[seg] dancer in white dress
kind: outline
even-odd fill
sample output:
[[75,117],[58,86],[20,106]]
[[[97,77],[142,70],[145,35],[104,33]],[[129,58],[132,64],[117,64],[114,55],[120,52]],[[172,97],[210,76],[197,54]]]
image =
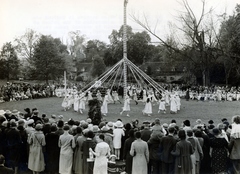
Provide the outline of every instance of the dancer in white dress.
[[82,115],[83,113],[83,112],[85,109],[86,95],[83,91],[80,95],[79,100],[79,111]]
[[177,105],[176,96],[175,95],[171,95],[170,100],[170,113],[175,114],[173,113],[177,113]]
[[159,113],[163,112],[165,115],[166,111],[166,104],[165,99],[163,96],[159,101],[159,108],[158,113]]
[[104,99],[101,107],[101,111],[104,116],[107,116],[108,110],[108,106],[109,100],[108,96],[109,97],[107,93],[106,93],[104,97]]
[[107,93],[108,97],[108,103],[114,103],[114,101],[111,94],[111,90],[109,88],[106,93]]
[[98,89],[96,94],[97,100],[98,100],[102,102],[102,95],[100,91]]
[[119,98],[118,93],[117,91],[113,91],[112,94],[114,102],[115,105],[115,102],[119,102],[121,105],[121,102]]
[[124,111],[125,112],[128,114],[125,116],[129,117],[130,107],[130,100],[131,100],[129,96],[127,94],[124,101],[124,105],[121,112],[120,111],[120,115],[122,115]]
[[68,93],[64,98],[62,104],[62,106],[64,110],[65,111],[69,109],[69,102],[70,98]]
[[145,105],[143,112],[142,110],[143,114],[148,114],[146,115],[151,116],[152,112],[152,103],[150,102],[152,102],[150,98],[148,97],[146,102]]
[[74,111],[77,112],[78,112],[79,108],[79,95],[77,94],[75,94],[74,99]]

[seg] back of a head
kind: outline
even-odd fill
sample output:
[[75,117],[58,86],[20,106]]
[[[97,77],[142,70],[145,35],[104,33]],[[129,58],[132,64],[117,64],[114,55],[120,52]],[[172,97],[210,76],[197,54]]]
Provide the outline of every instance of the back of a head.
[[175,128],[173,127],[169,127],[168,130],[169,133],[172,134],[175,132]]
[[186,135],[185,130],[179,130],[178,135],[178,137],[182,140],[186,139]]
[[4,164],[5,160],[5,157],[4,156],[0,154],[0,165]]
[[141,134],[138,130],[136,133],[135,131],[135,136],[137,139],[141,138]]
[[57,124],[58,127],[62,128],[64,125],[64,124],[63,120],[59,120]]

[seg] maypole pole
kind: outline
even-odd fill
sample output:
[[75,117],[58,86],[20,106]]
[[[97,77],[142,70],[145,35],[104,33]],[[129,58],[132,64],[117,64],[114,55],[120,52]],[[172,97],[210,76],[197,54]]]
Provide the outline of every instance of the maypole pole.
[[123,33],[123,58],[124,62],[123,60],[124,67],[123,65],[124,73],[124,99],[127,93],[127,69],[126,65],[127,53],[127,23],[126,25],[127,21],[126,12],[128,0],[124,0],[124,18]]

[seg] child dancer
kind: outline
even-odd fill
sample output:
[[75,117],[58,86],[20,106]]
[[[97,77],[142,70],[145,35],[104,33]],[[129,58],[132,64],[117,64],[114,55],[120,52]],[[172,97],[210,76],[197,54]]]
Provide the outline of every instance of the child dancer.
[[127,115],[125,116],[129,117],[130,107],[130,99],[129,95],[126,95],[124,102],[124,105],[121,112],[120,113],[121,116],[123,113],[123,112],[127,112]]
[[152,105],[151,100],[152,99],[148,98],[147,99],[144,110],[143,111],[142,110],[143,114],[148,114],[146,115],[151,116],[152,112]]
[[166,111],[166,102],[164,97],[162,97],[159,101],[159,108],[158,113],[159,113],[163,112],[165,115]]

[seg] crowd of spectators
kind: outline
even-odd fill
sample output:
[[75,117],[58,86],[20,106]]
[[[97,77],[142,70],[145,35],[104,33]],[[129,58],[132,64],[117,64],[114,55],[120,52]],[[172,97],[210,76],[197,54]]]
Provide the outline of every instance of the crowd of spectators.
[[[54,115],[48,116],[45,114],[40,115],[37,108],[30,109],[26,108],[24,113],[19,114],[19,111],[15,110],[11,111],[7,110],[0,110],[0,170],[7,170],[15,174],[32,171],[34,173],[59,173],[64,174],[68,173],[81,174],[106,172],[108,162],[117,163],[121,161],[124,165],[121,172],[136,174],[142,173],[146,174],[165,173],[163,174],[178,173],[233,173],[240,173],[240,116],[233,116],[231,122],[225,118],[221,120],[207,120],[205,124],[201,119],[197,119],[193,124],[188,119],[180,123],[175,120],[169,120],[169,123],[161,123],[160,119],[156,117],[155,122],[134,120],[128,123],[123,123],[121,119],[109,121],[103,121],[98,125],[93,125],[91,119],[81,120],[65,120],[63,115],[58,116]],[[113,156],[116,158],[116,161],[108,159]],[[92,159],[92,154],[96,158],[94,163]],[[214,124],[218,121],[222,123]]]

